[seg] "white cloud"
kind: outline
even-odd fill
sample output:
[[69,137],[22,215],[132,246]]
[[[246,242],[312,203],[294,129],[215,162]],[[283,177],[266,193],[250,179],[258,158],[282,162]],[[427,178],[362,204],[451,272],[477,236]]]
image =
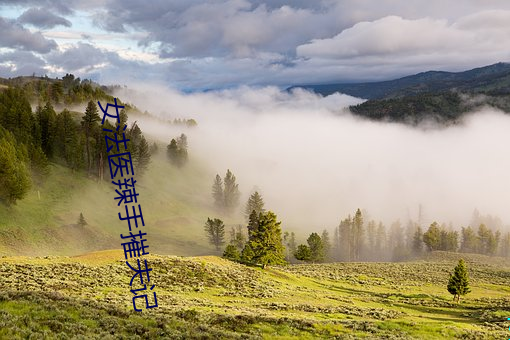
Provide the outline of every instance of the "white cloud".
[[356,57],[356,63],[370,60],[374,64],[398,63],[402,65],[417,64],[427,65],[446,64],[452,64],[457,60],[461,64],[477,62],[481,65],[499,61],[507,61],[510,57],[510,11],[489,11],[470,15],[459,19],[453,23],[443,20],[428,18],[412,20],[394,16],[388,16],[374,21],[358,23],[352,27],[331,38],[325,39],[316,39],[307,44],[297,47],[298,56],[313,59],[332,59],[339,65]]

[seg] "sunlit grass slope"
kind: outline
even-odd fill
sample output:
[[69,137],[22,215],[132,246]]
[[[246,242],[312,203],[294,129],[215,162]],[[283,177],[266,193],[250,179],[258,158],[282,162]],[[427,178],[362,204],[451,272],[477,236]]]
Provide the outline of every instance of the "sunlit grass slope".
[[298,339],[317,338],[365,338],[424,339],[458,338],[477,339],[503,339],[509,336],[507,318],[510,314],[510,265],[503,259],[498,264],[483,256],[467,256],[472,292],[457,305],[445,288],[449,273],[456,264],[457,255],[442,254],[428,262],[398,263],[352,263],[299,265],[261,269],[248,267],[215,257],[199,257],[149,256],[148,261],[153,269],[150,280],[156,284],[159,307],[139,314],[132,310],[128,283],[132,274],[122,260],[123,254],[119,251],[103,251],[74,257],[54,257],[44,258],[6,257],[0,259],[0,338],[27,337],[31,335],[36,337],[120,338],[235,338]]
[[[119,208],[115,199],[115,186],[107,181],[101,182],[80,172],[74,172],[67,168],[51,163],[49,174],[39,183],[35,183],[26,197],[13,206],[0,205],[0,254],[43,255],[73,255],[95,250],[120,248],[120,234],[128,232],[127,221],[118,221],[118,212],[125,216],[122,204]],[[203,225],[206,219],[218,214],[211,208],[211,177],[204,168],[191,161],[184,169],[177,169],[169,164],[163,153],[154,157],[149,169],[144,176],[135,176],[139,202],[142,208],[145,223],[145,227],[141,227],[147,234],[150,250],[163,254],[192,255],[214,253],[206,241],[203,231]],[[76,225],[81,212],[89,225],[85,226]]]

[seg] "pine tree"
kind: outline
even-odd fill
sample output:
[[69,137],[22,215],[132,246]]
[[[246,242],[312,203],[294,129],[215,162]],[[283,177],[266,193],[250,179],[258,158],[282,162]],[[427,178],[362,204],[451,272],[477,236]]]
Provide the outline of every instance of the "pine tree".
[[242,229],[243,229],[242,225],[238,225],[237,227],[232,227],[230,233],[230,244],[234,245],[239,251],[242,251],[246,242],[246,237]]
[[428,249],[432,251],[440,249],[441,239],[441,231],[437,222],[433,222],[430,226],[428,230],[424,233],[423,237],[423,241],[428,248]]
[[414,234],[413,238],[413,242],[412,246],[414,254],[418,255],[421,254],[423,247],[423,234],[422,230],[420,226],[418,226]]
[[[79,126],[74,120],[70,112],[65,108],[56,118],[56,128],[55,143],[57,154],[64,162],[69,167],[73,168],[73,158],[76,157],[75,153],[79,146],[79,136],[78,132]],[[82,151],[77,154],[81,155]]]
[[313,262],[321,262],[323,261],[325,256],[324,251],[324,245],[320,236],[316,233],[311,233],[307,240],[308,246],[310,250],[311,255],[310,260]]
[[224,222],[216,218],[212,219],[208,218],[206,223],[204,229],[209,240],[209,243],[215,246],[216,250],[219,251],[221,246],[224,244],[225,230]]
[[80,213],[78,221],[78,225],[83,227],[84,226],[88,225],[88,224],[85,219],[82,213]]
[[469,281],[468,276],[467,267],[463,259],[460,259],[457,266],[455,267],[453,275],[451,273],[450,275],[447,287],[448,292],[454,296],[453,299],[457,299],[457,302],[460,302],[460,296],[465,295],[470,292],[469,285]]
[[367,227],[367,233],[368,249],[367,254],[369,259],[373,259],[377,258],[375,253],[376,243],[376,230],[377,226],[375,221],[373,220],[372,220],[368,222]]
[[248,220],[250,216],[253,211],[255,211],[257,215],[258,214],[265,211],[264,206],[264,202],[261,195],[256,190],[249,198],[246,204],[245,211],[245,216]]
[[302,244],[298,246],[296,251],[294,253],[294,257],[298,260],[303,261],[310,262],[312,258],[312,253],[309,246]]
[[361,250],[363,246],[363,236],[364,232],[363,227],[363,217],[360,209],[357,209],[354,217],[352,222],[352,226],[353,248],[352,246],[354,260],[359,261],[360,257]]
[[331,241],[330,240],[329,233],[328,231],[324,229],[322,233],[321,238],[323,246],[324,258],[323,260],[326,261],[330,261],[332,257],[331,251],[332,251]]
[[479,241],[474,230],[470,227],[465,228],[461,228],[462,242],[460,251],[466,253],[476,253],[479,248]]
[[100,121],[100,118],[96,104],[92,100],[88,102],[86,110],[81,122],[86,138],[85,144],[86,148],[87,162],[87,170],[89,174],[92,166],[92,162],[90,150],[90,138],[97,127],[97,122]]
[[177,141],[174,139],[172,139],[167,147],[167,155],[169,159],[172,164],[177,165],[178,163],[178,157],[179,152],[178,150]]
[[251,211],[253,212],[250,214],[248,225],[247,227],[248,231],[248,239],[249,241],[253,240],[255,234],[259,227],[259,220],[260,212],[258,215],[255,211]]
[[253,261],[255,255],[250,243],[246,243],[241,254],[241,263],[247,264],[251,264]]
[[500,255],[504,257],[510,257],[510,232],[507,232],[503,237],[501,243],[500,251]]
[[167,147],[167,155],[171,163],[179,168],[183,166],[187,163],[188,159],[188,152],[187,148],[188,144],[186,135],[182,134],[178,139],[172,139],[170,143]]
[[275,264],[285,264],[284,253],[284,247],[282,243],[281,227],[280,226],[281,222],[277,222],[277,217],[273,212],[269,211],[264,213],[260,213],[258,219],[258,228],[253,232],[251,240],[247,244],[253,251],[254,255],[252,261],[253,263],[262,265],[263,268],[268,265]]
[[385,257],[386,257],[387,245],[387,240],[386,229],[383,223],[379,222],[377,229],[376,243],[376,254],[378,255],[379,259]]
[[22,199],[28,191],[31,185],[30,174],[26,165],[27,159],[25,155],[26,153],[26,148],[21,145],[17,145],[14,136],[9,132],[0,127],[0,201],[2,201],[8,205],[15,204],[17,200]]
[[154,141],[150,148],[150,151],[151,155],[155,155],[159,153],[159,147],[157,143],[155,142]]
[[353,261],[352,252],[352,219],[350,214],[346,219],[342,220],[339,225],[340,248],[341,251],[340,256],[341,261]]
[[289,263],[292,259],[296,251],[297,243],[296,245],[295,233],[293,232],[290,233],[286,231],[284,234],[284,238],[283,239],[285,247],[285,258]]
[[47,102],[43,108],[38,107],[36,113],[36,118],[38,122],[40,130],[41,136],[41,147],[45,154],[49,158],[53,157],[56,130],[56,114],[50,102]]
[[177,138],[178,155],[180,166],[182,166],[188,162],[188,144],[187,137],[185,134],[181,134],[181,136]]
[[237,247],[233,244],[230,244],[226,246],[226,247],[223,254],[223,257],[229,260],[237,262],[239,261],[241,256],[239,252]]
[[340,238],[339,229],[337,226],[334,230],[333,241],[333,258],[335,261],[339,261],[341,257]]
[[224,179],[224,205],[226,213],[232,213],[234,209],[238,206],[239,202],[240,194],[238,187],[238,184],[236,184],[236,178],[234,174],[228,169]]
[[222,211],[224,206],[224,194],[223,183],[221,177],[217,174],[215,178],[215,180],[212,187],[212,194],[214,201],[214,206],[220,211]]
[[138,147],[138,151],[137,158],[135,164],[136,169],[135,171],[139,176],[143,176],[143,175],[148,168],[149,165],[151,160],[151,154],[149,150],[149,146],[144,136],[142,134]]

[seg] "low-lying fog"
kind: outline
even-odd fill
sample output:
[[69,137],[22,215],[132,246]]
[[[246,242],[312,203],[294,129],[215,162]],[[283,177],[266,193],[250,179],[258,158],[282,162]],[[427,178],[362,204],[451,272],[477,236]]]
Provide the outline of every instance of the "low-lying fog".
[[243,203],[254,188],[259,188],[268,209],[275,211],[285,226],[300,227],[315,230],[338,225],[339,221],[359,208],[365,209],[371,218],[389,223],[398,218],[405,223],[410,217],[417,221],[419,204],[423,206],[423,223],[451,221],[458,227],[468,224],[476,207],[482,214],[498,215],[506,224],[510,219],[510,117],[490,108],[468,115],[462,124],[446,128],[417,128],[399,124],[372,122],[353,117],[347,110],[347,106],[362,102],[359,98],[337,94],[323,98],[304,91],[287,93],[271,87],[260,89],[243,88],[218,92],[186,94],[157,87],[134,88],[138,91],[119,94],[121,98],[164,119],[193,118],[199,123],[195,129],[177,129],[143,119],[139,121],[142,130],[160,138],[165,143],[182,132],[188,135],[189,153],[192,160],[205,161],[210,169],[211,186],[216,172],[223,176],[228,167],[237,176]]

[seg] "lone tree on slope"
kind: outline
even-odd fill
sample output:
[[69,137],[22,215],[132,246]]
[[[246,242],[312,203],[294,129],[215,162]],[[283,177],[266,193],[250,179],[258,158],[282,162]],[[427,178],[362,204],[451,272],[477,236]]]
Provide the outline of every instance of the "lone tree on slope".
[[468,275],[467,271],[467,267],[463,259],[460,259],[457,266],[455,267],[453,275],[451,273],[447,287],[448,292],[450,292],[454,297],[454,301],[457,300],[457,303],[460,302],[460,296],[465,295],[470,292]]

